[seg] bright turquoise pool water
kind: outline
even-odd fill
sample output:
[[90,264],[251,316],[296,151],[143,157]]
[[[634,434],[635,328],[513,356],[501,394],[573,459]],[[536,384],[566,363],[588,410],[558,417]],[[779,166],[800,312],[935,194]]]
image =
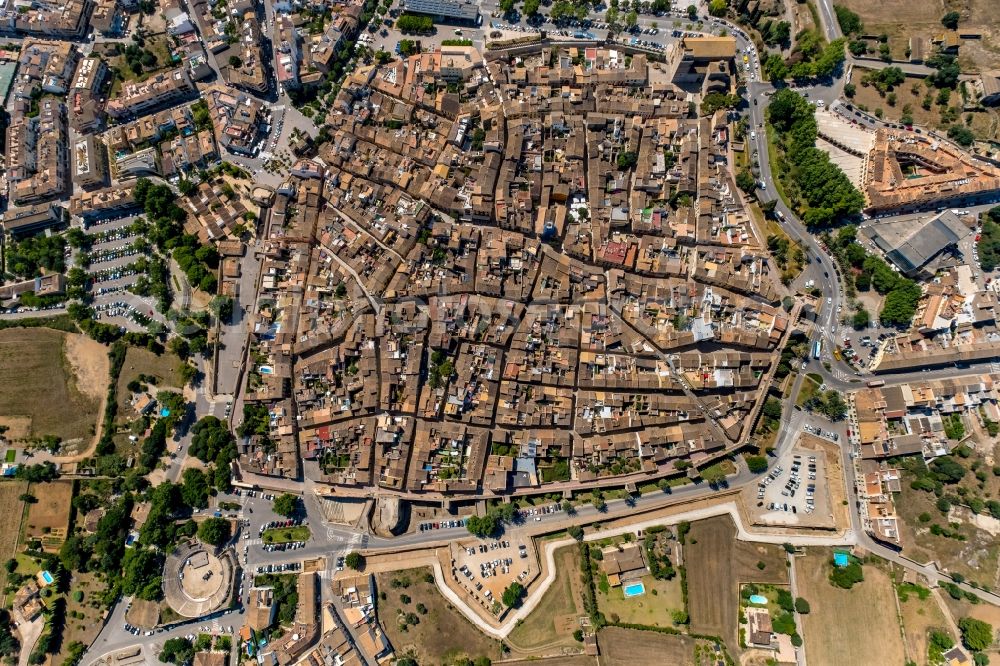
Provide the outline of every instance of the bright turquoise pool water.
[[762,595],[755,594],[750,596],[749,599],[750,603],[755,604],[763,605],[767,603],[767,598]]
[[639,582],[630,584],[624,587],[624,595],[626,598],[638,596],[642,595],[645,591],[643,583]]

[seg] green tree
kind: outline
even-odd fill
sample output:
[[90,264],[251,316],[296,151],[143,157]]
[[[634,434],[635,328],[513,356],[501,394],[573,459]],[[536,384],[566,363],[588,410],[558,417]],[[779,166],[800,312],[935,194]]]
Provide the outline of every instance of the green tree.
[[972,145],[975,141],[975,137],[971,130],[962,125],[956,124],[948,128],[948,137],[960,145],[967,147]]
[[928,467],[938,481],[949,484],[955,484],[962,480],[967,472],[966,468],[960,463],[950,456],[942,456],[933,460]]
[[782,407],[781,403],[777,398],[769,397],[762,408],[762,414],[765,418],[773,420],[780,420],[782,415]]
[[839,25],[844,35],[859,34],[863,32],[863,22],[858,14],[841,5],[833,5]]
[[993,629],[991,625],[983,621],[970,617],[965,617],[959,620],[958,625],[962,635],[962,643],[969,649],[978,652],[985,650],[993,644],[994,638]]
[[754,191],[757,184],[749,168],[743,168],[736,176],[736,186],[748,194]]
[[188,506],[198,508],[206,508],[208,505],[208,499],[210,490],[207,476],[202,470],[195,468],[189,468],[184,471],[182,478],[183,482],[181,489],[181,500]]
[[504,591],[502,598],[502,602],[506,607],[511,608],[519,606],[525,591],[521,583],[514,581]]
[[833,566],[829,578],[830,582],[835,586],[846,589],[850,589],[855,584],[863,581],[863,573],[861,565],[856,561],[852,560],[847,566]]
[[712,465],[699,471],[701,479],[713,486],[720,483],[725,480],[726,475],[720,465]]
[[768,465],[766,456],[756,455],[746,455],[745,458],[748,468],[751,473],[758,474],[762,473],[767,470]]
[[188,196],[192,195],[197,188],[196,184],[192,180],[185,178],[179,180],[177,185],[179,190],[183,195]]
[[496,514],[488,513],[483,516],[470,516],[466,521],[466,526],[469,532],[478,537],[485,538],[495,535],[499,528]]
[[296,495],[285,493],[275,498],[273,502],[273,511],[279,515],[286,517],[294,516],[298,508],[299,499]]
[[734,108],[740,103],[741,99],[738,95],[730,95],[713,92],[704,96],[700,109],[701,115],[708,116],[713,114],[721,108],[730,109]]
[[363,569],[365,565],[365,559],[363,555],[357,551],[353,551],[345,557],[345,564],[350,568],[354,570],[359,571]]
[[227,447],[235,444],[235,439],[229,431],[226,423],[214,416],[210,415],[202,418],[192,427],[192,440],[189,450],[190,454],[207,463],[214,461],[220,452]]
[[220,546],[228,541],[231,536],[231,524],[229,520],[222,518],[217,518],[213,517],[207,519],[200,524],[198,530],[198,536],[201,541],[212,546]]
[[630,170],[634,168],[638,161],[638,153],[631,151],[624,151],[617,156],[617,165],[620,170]]
[[194,653],[194,647],[191,641],[185,638],[180,637],[166,640],[159,655],[159,660],[162,662],[175,664],[179,666],[188,663],[193,659]]
[[949,29],[953,30],[957,29],[961,16],[958,11],[948,11],[941,19],[942,25]]
[[161,577],[164,559],[163,555],[156,551],[141,547],[127,549],[122,560],[121,590],[124,594],[137,596],[141,599],[153,601],[162,598],[162,581]]

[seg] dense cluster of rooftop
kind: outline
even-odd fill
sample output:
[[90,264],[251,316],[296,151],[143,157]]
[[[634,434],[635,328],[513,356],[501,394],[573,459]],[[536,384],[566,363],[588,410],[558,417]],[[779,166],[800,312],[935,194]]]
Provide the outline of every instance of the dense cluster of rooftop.
[[780,304],[783,293],[726,167],[730,130],[724,113],[691,119],[685,93],[641,55],[603,48],[548,50],[486,58],[469,46],[447,47],[360,69],[347,78],[327,118],[331,140],[319,150],[320,161],[300,160],[277,192],[263,254],[261,291],[253,314],[248,396],[260,427],[240,457],[243,474],[298,475],[359,490],[375,485],[402,493],[495,494],[542,486],[670,475],[746,443],[771,376],[773,351],[781,347],[795,317]]

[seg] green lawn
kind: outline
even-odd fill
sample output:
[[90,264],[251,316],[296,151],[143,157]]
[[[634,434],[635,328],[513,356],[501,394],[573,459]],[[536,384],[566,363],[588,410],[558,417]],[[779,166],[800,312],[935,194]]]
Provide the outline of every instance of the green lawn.
[[803,381],[800,391],[796,399],[796,404],[802,406],[810,399],[818,393],[821,386],[808,375]]
[[262,539],[265,544],[294,542],[299,541],[306,541],[311,537],[311,532],[307,526],[294,526],[286,528],[277,528],[264,531]]
[[646,592],[638,597],[625,598],[624,593],[624,586],[610,587],[604,592],[607,576],[602,575],[598,582],[597,597],[599,609],[608,617],[617,616],[621,622],[658,627],[674,627],[672,612],[685,610],[679,575],[671,580],[657,580],[651,575],[642,576],[641,580]]

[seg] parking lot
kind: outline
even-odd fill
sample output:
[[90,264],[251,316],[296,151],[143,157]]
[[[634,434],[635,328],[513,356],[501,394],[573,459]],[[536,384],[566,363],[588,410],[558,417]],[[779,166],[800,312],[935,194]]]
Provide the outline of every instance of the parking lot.
[[154,319],[162,322],[162,317],[155,312],[155,305],[152,299],[144,298],[130,292],[129,288],[138,280],[139,274],[135,265],[139,258],[149,253],[142,239],[130,227],[138,219],[139,215],[120,215],[90,222],[83,230],[93,243],[88,253],[90,265],[86,268],[90,281],[90,291],[94,298],[92,306],[99,321],[118,325],[130,330],[142,330]]
[[489,609],[495,601],[500,601],[506,588],[515,580],[524,584],[537,572],[535,552],[530,540],[520,541],[510,536],[501,539],[486,541],[466,541],[452,545],[452,574],[457,582],[475,599]]
[[[830,511],[830,502],[826,484],[825,456],[823,452],[794,447],[782,457],[770,473],[759,482],[756,493],[756,501],[761,514],[761,521],[766,524],[791,525],[808,525],[814,522],[813,518],[825,519]],[[803,429],[808,432],[820,430],[814,426],[805,425]],[[825,438],[832,442],[834,433],[824,431]]]

